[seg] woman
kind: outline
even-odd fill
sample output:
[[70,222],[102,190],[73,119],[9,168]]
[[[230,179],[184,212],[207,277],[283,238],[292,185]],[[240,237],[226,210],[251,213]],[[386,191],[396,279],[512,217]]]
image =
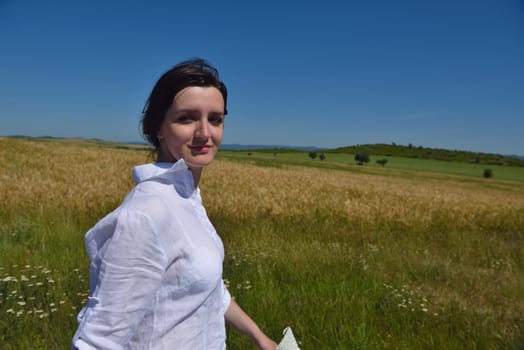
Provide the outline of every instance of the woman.
[[90,261],[90,293],[86,307],[79,314],[79,327],[73,338],[73,347],[80,349],[225,349],[225,321],[249,337],[258,348],[267,350],[276,348],[276,343],[265,335],[231,298],[222,280],[223,245],[210,222],[202,205],[198,185],[204,168],[214,159],[223,136],[224,118],[227,113],[227,90],[215,69],[203,60],[197,59],[180,63],[163,75],[153,89],[144,109],[141,127],[145,136],[154,147],[158,162],[133,168],[133,177],[137,185],[126,197],[120,206],[100,221],[86,234],[85,240]]

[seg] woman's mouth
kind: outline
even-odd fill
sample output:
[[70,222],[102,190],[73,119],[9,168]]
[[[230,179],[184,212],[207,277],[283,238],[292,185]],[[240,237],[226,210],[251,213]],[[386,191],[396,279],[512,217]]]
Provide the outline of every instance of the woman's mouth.
[[212,147],[211,145],[193,145],[195,146],[190,146],[190,148],[193,153],[202,154],[208,153]]

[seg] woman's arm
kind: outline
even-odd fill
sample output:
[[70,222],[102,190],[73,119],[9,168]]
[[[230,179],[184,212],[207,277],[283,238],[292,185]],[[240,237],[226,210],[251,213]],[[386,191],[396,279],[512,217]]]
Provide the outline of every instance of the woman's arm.
[[240,332],[248,336],[255,345],[262,350],[275,350],[278,343],[276,343],[264,334],[256,324],[240,307],[232,298],[230,304],[225,314],[226,321]]
[[110,236],[103,246],[97,248],[103,252],[94,259],[97,265],[96,274],[90,271],[92,281],[97,287],[92,290],[87,307],[83,311],[82,319],[73,339],[73,346],[80,349],[109,349],[113,350],[124,349],[127,345],[146,313],[154,307],[156,293],[160,286],[167,262],[163,249],[147,217],[139,212],[127,210],[119,213],[113,220],[103,221],[91,233],[95,236],[85,242],[90,246],[98,242],[97,237]]

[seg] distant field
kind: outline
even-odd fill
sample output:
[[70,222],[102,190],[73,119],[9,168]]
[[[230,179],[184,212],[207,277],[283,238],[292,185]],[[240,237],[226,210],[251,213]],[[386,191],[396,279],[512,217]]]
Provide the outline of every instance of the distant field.
[[[219,158],[205,172],[201,186],[205,206],[225,245],[224,276],[232,294],[269,335],[278,340],[284,327],[291,325],[303,349],[524,349],[524,182],[501,180],[498,169],[494,167],[495,179],[483,179],[480,174],[461,175],[456,172],[434,172],[393,167],[394,159],[384,169],[374,164],[356,166],[350,155],[328,155],[326,161],[311,160],[304,154],[251,154],[220,152]],[[88,286],[88,264],[83,241],[84,233],[105,214],[117,206],[132,186],[130,167],[148,161],[148,150],[98,142],[0,139],[0,348],[7,350],[22,349],[66,349],[76,328],[76,315],[86,301]],[[228,328],[228,349],[252,349],[250,342]]]
[[[330,168],[334,167],[339,169],[343,166],[350,170],[355,167],[361,167],[382,168],[375,160],[386,158],[388,162],[384,168],[385,170],[389,168],[441,173],[461,175],[477,177],[482,177],[483,173],[485,169],[492,169],[495,178],[505,180],[524,181],[524,167],[504,166],[441,161],[409,158],[398,157],[370,156],[370,162],[362,166],[357,165],[354,159],[355,154],[333,153],[324,153],[327,158],[322,161],[318,159],[319,151],[317,154],[317,158],[312,160],[309,156],[307,152],[277,152],[275,157],[272,153],[265,152],[231,151],[220,151],[220,157],[229,158],[236,158],[246,160],[270,160],[276,164],[290,164]],[[249,152],[252,156],[247,156]]]

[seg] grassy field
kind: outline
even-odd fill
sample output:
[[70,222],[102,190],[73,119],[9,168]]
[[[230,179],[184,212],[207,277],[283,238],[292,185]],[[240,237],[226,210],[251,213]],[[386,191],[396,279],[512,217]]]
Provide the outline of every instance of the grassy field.
[[[524,167],[477,164],[409,158],[389,156],[390,157],[372,155],[368,164],[364,167],[381,168],[383,167],[375,162],[385,158],[389,160],[385,168],[401,169],[408,170],[470,176],[475,177],[482,177],[485,169],[492,169],[495,178],[503,180],[507,180],[524,181]],[[273,164],[287,164],[311,166],[323,168],[349,169],[353,167],[359,167],[354,160],[354,154],[338,153],[325,153],[326,159],[322,161],[318,159],[319,151],[317,154],[317,158],[313,160],[309,157],[307,152],[288,152],[282,151],[275,154],[268,152],[244,151],[221,151],[219,156],[225,159],[233,159],[256,162],[263,162],[268,159]]]
[[[224,276],[232,294],[269,335],[277,339],[285,326],[291,325],[304,349],[522,349],[524,345],[524,182],[500,178],[500,169],[494,167],[495,179],[482,179],[481,174],[464,176],[452,171],[436,172],[394,168],[392,159],[386,167],[349,165],[342,157],[339,162],[329,156],[325,161],[303,159],[221,152],[219,158],[206,170],[201,187],[206,208],[226,247]],[[132,186],[130,167],[148,161],[147,151],[79,141],[71,142],[0,139],[0,339],[3,349],[66,349],[76,327],[76,314],[85,302],[88,288],[88,262],[84,251],[83,236],[88,228],[119,203]],[[228,330],[228,349],[251,349],[250,344],[233,330]]]

